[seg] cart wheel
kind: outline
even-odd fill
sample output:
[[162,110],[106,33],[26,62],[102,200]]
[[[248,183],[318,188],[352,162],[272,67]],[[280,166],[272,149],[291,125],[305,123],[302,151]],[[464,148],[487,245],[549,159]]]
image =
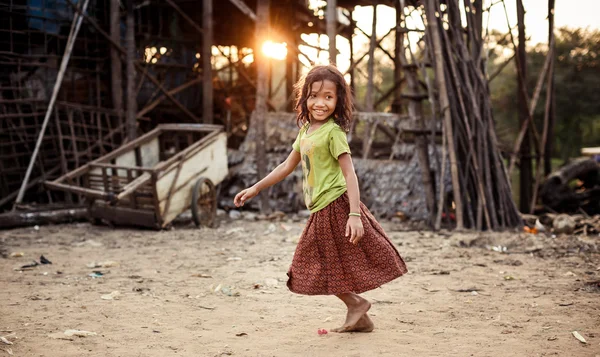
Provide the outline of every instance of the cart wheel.
[[217,206],[217,199],[215,187],[211,180],[202,176],[196,183],[193,189],[192,196],[192,205],[191,203],[192,219],[197,226],[213,227],[215,222]]

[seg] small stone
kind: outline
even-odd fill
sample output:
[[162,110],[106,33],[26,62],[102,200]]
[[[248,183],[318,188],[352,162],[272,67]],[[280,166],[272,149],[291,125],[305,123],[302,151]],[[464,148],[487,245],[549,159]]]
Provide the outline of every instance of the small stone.
[[310,211],[308,210],[302,210],[298,212],[298,214],[300,217],[307,218],[310,216]]
[[273,287],[278,285],[279,283],[277,279],[270,278],[266,278],[268,279],[265,279],[265,285],[269,287]]
[[230,219],[235,220],[241,219],[242,217],[242,213],[236,210],[231,210],[230,212],[229,210],[229,215]]
[[243,215],[244,219],[250,221],[255,221],[257,218],[257,214],[250,212],[245,212]]
[[221,209],[217,209],[217,217],[221,217],[227,215],[227,212],[226,211]]

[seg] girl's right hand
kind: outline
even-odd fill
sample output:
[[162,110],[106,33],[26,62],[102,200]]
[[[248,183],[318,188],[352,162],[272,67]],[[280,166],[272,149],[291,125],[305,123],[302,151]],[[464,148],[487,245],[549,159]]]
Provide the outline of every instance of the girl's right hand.
[[237,207],[243,206],[246,201],[256,196],[259,192],[254,186],[251,187],[243,190],[236,195],[234,199],[234,205]]

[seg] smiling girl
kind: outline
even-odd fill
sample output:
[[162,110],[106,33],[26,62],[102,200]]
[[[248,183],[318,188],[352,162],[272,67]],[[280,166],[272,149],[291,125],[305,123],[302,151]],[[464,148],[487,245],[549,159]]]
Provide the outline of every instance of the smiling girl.
[[370,302],[358,294],[374,289],[406,273],[406,265],[378,222],[360,200],[359,188],[346,135],[352,119],[353,101],[351,92],[341,73],[332,65],[314,67],[296,84],[297,98],[296,108],[298,112],[297,121],[300,130],[287,159],[259,182],[237,194],[233,202],[238,208],[261,191],[279,182],[292,173],[297,165],[302,161],[303,175],[303,192],[306,205],[311,214],[297,246],[289,272],[288,288],[295,293],[309,295],[334,295],[344,302],[347,308],[346,320],[342,326],[332,331],[339,332],[370,332],[375,327],[367,313],[371,306]]

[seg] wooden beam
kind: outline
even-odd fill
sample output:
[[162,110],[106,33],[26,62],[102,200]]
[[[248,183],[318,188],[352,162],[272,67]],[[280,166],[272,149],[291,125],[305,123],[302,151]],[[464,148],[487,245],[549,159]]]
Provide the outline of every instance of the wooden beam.
[[251,19],[255,22],[257,21],[257,17],[255,13],[249,8],[243,0],[230,0],[241,12],[245,14]]
[[[137,120],[143,117],[157,106],[167,98],[164,94],[145,107],[136,114]],[[168,91],[171,95],[175,95],[180,92],[188,88],[201,82],[202,80],[202,76],[198,76],[198,77],[191,80],[185,83],[180,86]]]
[[[122,64],[120,59],[120,55],[117,49],[113,47],[110,48],[111,68],[111,88],[112,104],[114,109],[119,112],[122,112],[123,108],[123,98],[122,75]],[[120,43],[120,0],[110,0],[110,34],[113,41]]]
[[203,90],[202,94],[203,100],[203,122],[206,124],[213,124],[214,119],[213,96],[212,54],[213,36],[213,3],[212,5],[213,0],[203,0],[203,14],[202,18],[204,31],[203,36],[202,51],[203,73]]
[[[257,47],[254,52],[257,70],[256,99],[256,105],[251,125],[255,125],[257,132],[256,154],[258,179],[265,177],[267,173],[265,118],[267,113],[268,75],[269,60]],[[270,0],[258,0],[257,5],[257,16],[255,36],[257,44],[261,43],[268,36],[269,26]],[[269,210],[268,197],[264,192],[260,198],[260,208],[263,213]]]
[[[370,44],[369,51],[367,83],[367,89],[365,103],[365,110],[369,112],[374,112],[374,66],[375,62],[374,55],[374,51],[377,44],[376,32],[377,18],[377,4],[373,5],[372,26],[372,35],[370,38]],[[372,141],[371,137],[378,123],[375,123],[372,131],[371,128],[371,124],[365,123],[365,138],[363,141],[363,146],[362,151],[363,155],[363,159],[367,159],[370,151],[370,145]]]
[[137,137],[137,122],[136,118],[137,106],[137,92],[135,89],[135,77],[136,73],[135,69],[136,57],[135,26],[134,0],[127,0],[126,29],[125,43],[126,47],[126,93],[127,98],[126,103],[127,140],[132,141]]

